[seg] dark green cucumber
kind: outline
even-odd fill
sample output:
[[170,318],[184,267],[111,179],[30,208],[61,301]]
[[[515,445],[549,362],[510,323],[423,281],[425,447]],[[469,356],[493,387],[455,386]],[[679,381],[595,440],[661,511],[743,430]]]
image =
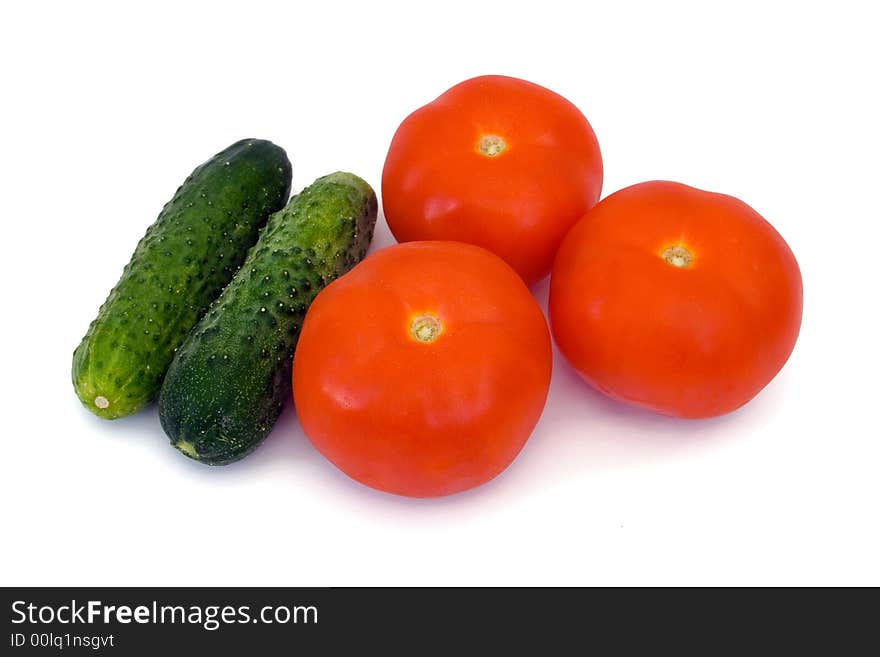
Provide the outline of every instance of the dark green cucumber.
[[72,377],[76,392],[83,404],[101,418],[114,419],[133,414],[155,398],[176,349],[239,268],[269,215],[285,205],[290,192],[291,166],[284,150],[268,141],[249,139],[237,142],[194,170],[148,229],[73,356]]
[[366,182],[349,173],[334,173],[317,180],[270,218],[260,238],[236,276],[183,343],[167,373],[159,398],[160,420],[173,445],[189,457],[211,465],[226,464],[244,457],[268,435],[290,394],[292,355],[307,308],[320,290],[364,258],[372,236],[377,213],[376,194]]

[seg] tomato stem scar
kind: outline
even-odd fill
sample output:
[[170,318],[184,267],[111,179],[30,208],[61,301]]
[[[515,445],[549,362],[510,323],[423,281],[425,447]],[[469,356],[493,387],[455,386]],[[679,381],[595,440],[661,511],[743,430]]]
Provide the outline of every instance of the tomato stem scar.
[[413,338],[419,342],[424,343],[430,343],[436,340],[438,336],[442,333],[443,327],[439,319],[435,316],[431,314],[421,314],[413,318],[410,327],[410,332]]
[[684,247],[680,245],[675,245],[667,247],[661,254],[661,257],[669,264],[679,268],[688,268],[692,262],[693,258],[692,254]]
[[496,157],[505,151],[506,147],[506,142],[500,136],[494,135],[481,135],[478,145],[478,149],[481,154],[488,157]]

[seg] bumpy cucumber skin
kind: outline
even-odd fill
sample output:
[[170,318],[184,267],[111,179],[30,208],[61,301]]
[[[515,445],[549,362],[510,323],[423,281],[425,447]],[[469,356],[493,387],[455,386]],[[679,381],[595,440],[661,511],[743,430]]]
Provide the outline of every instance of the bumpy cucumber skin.
[[270,432],[290,394],[292,356],[307,308],[320,290],[364,258],[371,240],[377,215],[377,195],[367,183],[353,174],[338,172],[321,178],[291,200],[287,207],[271,216],[260,238],[235,277],[179,349],[166,376],[159,397],[160,421],[172,444],[189,457],[209,465],[222,465],[238,460],[254,450]]
[[283,207],[290,193],[291,165],[284,150],[265,140],[247,139],[235,143],[195,169],[163,209],[139,243],[131,259],[73,355],[72,378],[77,395],[89,410],[107,420],[131,415],[156,398],[165,373],[179,345],[240,266],[270,214]]

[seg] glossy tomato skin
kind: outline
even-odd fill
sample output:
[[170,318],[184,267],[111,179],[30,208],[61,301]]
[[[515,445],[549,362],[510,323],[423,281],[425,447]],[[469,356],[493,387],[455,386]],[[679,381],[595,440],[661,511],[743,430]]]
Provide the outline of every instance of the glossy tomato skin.
[[748,402],[779,372],[794,348],[802,317],[802,279],[794,255],[778,232],[748,205],[730,196],[703,191],[672,182],[646,182],[619,191],[600,202],[567,235],[555,260],[550,287],[550,316],[554,338],[565,357],[588,382],[610,396],[667,415],[689,418],[713,417],[730,412]]
[[[598,142],[588,121],[572,103],[552,91],[521,79],[492,75],[470,79],[455,86],[405,119],[393,137],[383,170],[382,183],[383,208],[388,224],[398,241],[427,240],[455,240],[479,245],[503,257],[529,285],[549,274],[555,252],[568,229],[600,199],[603,170]],[[480,151],[483,137],[500,137],[505,145],[500,153],[488,155]]]
[[[551,369],[551,342],[544,315],[517,274],[500,259],[481,248],[453,242],[415,242],[384,248],[326,287],[314,300],[305,320],[294,358],[293,389],[298,418],[305,433],[318,450],[350,477],[376,489],[400,495],[422,497],[448,495],[482,484],[503,471],[521,450],[541,415],[548,391]],[[414,322],[428,316],[438,319],[440,328],[432,341],[420,341],[413,333]]]

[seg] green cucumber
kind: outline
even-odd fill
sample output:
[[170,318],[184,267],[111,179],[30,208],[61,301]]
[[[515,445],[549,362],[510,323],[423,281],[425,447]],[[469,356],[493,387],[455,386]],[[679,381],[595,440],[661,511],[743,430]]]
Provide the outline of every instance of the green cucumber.
[[238,273],[179,349],[167,373],[159,397],[159,413],[162,426],[175,447],[189,457],[210,465],[223,465],[239,459],[251,452],[270,432],[291,392],[291,365],[296,342],[307,308],[320,290],[359,262],[365,255],[371,240],[377,213],[376,193],[365,181],[349,173],[335,173],[319,179],[272,216]]
[[72,376],[77,396],[90,411],[107,420],[131,415],[157,397],[164,375],[178,346],[237,271],[269,215],[285,205],[290,192],[291,166],[284,150],[268,141],[248,139],[235,143],[194,170],[147,231],[73,355]]

